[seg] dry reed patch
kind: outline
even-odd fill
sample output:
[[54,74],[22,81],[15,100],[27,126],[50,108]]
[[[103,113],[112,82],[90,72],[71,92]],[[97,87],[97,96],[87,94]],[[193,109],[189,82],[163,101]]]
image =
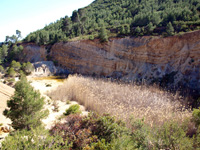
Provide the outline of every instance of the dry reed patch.
[[96,111],[101,114],[104,113],[108,113],[115,116],[128,122],[129,118],[132,116],[137,119],[141,119],[144,118],[146,123],[150,124],[152,126],[155,124],[160,125],[169,120],[171,121],[174,120],[181,122],[186,118],[191,116],[191,113],[183,107],[180,102],[180,97],[174,96],[167,92],[160,90],[155,87],[139,86],[131,84],[123,84],[106,81],[94,79],[75,75],[73,76],[69,76],[62,86],[60,86],[54,91],[48,94],[54,99],[65,100],[73,100],[78,102],[86,107],[86,109]]

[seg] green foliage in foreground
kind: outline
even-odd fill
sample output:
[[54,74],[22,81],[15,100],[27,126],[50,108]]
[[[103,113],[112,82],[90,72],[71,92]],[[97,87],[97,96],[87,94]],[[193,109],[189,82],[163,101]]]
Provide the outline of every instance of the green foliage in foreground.
[[[144,120],[131,119],[128,129],[123,122],[115,120],[115,118],[105,114],[101,116],[91,112],[88,116],[82,116],[78,114],[74,114],[66,116],[66,121],[63,123],[58,123],[48,132],[44,130],[40,127],[29,131],[24,130],[20,131],[16,131],[12,134],[8,136],[2,144],[2,149],[12,150],[13,149],[72,149],[81,150],[79,149],[88,150],[135,150],[156,149],[170,149],[174,150],[178,149],[183,150],[187,149],[188,150],[196,149],[200,148],[200,126],[195,126],[195,133],[189,136],[188,133],[190,129],[186,127],[189,125],[188,123],[180,124],[176,122],[167,122],[160,126],[156,126],[152,127],[144,123]],[[192,121],[193,119],[189,122],[198,124]],[[197,110],[195,110],[194,113],[195,115]]]
[[75,105],[71,105],[65,112],[64,115],[68,115],[72,114],[81,113],[80,108],[81,107],[77,104],[73,104]]
[[70,149],[71,145],[66,144],[68,143],[63,142],[63,139],[59,136],[50,136],[49,132],[43,128],[41,127],[37,127],[39,128],[32,129],[29,131],[26,130],[16,131],[12,133],[7,137],[6,137],[5,141],[2,142],[2,150],[17,150],[15,149],[22,150],[55,150],[66,149],[66,150]]
[[199,109],[194,109],[193,114],[193,119],[197,126],[200,126],[200,106]]
[[18,129],[25,129],[29,130],[32,128],[34,128],[41,125],[41,119],[45,118],[48,114],[48,110],[42,110],[43,108],[44,102],[44,98],[40,96],[40,94],[39,92],[34,90],[33,88],[28,82],[24,76],[21,80],[22,81],[17,82],[15,86],[15,91],[14,95],[11,99],[7,101],[7,104],[9,109],[5,109],[4,111],[4,115],[12,120],[12,124],[13,128]]

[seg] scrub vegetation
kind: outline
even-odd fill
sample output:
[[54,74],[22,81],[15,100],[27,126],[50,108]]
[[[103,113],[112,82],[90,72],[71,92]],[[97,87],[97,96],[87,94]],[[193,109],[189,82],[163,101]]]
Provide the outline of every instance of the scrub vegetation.
[[88,6],[77,10],[74,10],[71,17],[67,16],[57,21],[46,26],[42,29],[32,33],[28,35],[25,39],[26,42],[33,42],[41,45],[46,44],[52,44],[61,41],[66,41],[82,39],[89,39],[100,38],[101,42],[106,42],[108,39],[108,37],[114,36],[121,36],[119,37],[128,36],[158,35],[169,36],[179,33],[191,31],[200,29],[200,0],[166,0],[168,1],[160,0],[96,0]]

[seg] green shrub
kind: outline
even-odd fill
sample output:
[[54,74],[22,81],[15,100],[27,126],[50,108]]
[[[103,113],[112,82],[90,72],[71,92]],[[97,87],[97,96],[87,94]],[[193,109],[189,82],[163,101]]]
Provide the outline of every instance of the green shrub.
[[200,127],[199,125],[197,132],[197,133],[194,137],[194,149],[195,149],[199,150],[200,146]]
[[9,83],[14,83],[15,81],[15,79],[13,78],[11,78],[7,80]]
[[75,105],[72,105],[68,108],[64,114],[64,115],[68,115],[72,114],[81,113],[80,108],[81,107],[77,104],[73,104]]
[[15,149],[23,150],[21,149],[27,150],[31,150],[48,149],[52,150],[57,149],[55,150],[62,149],[70,149],[71,145],[66,142],[63,142],[62,138],[59,136],[50,136],[48,131],[41,127],[38,128],[34,129],[33,129],[29,131],[25,130],[21,130],[21,131],[18,130],[12,133],[10,133],[9,137],[8,135],[2,143],[2,145],[1,149],[4,150],[17,150]]
[[22,69],[26,75],[32,74],[31,73],[33,70],[34,72],[34,66],[29,62],[25,63],[22,64]]
[[133,140],[131,136],[132,135],[123,134],[125,135],[121,135],[123,136],[117,138],[113,140],[112,140],[110,144],[112,148],[110,149],[115,150],[133,150],[137,149],[137,145],[136,141]]
[[67,99],[66,104],[70,104],[71,103],[69,99],[68,101]]
[[193,118],[193,120],[198,128],[199,124],[200,126],[200,106],[199,109],[194,109],[192,114]]
[[98,141],[98,142],[90,144],[92,145],[90,146],[87,145],[84,149],[100,150],[108,150],[112,149],[112,145],[108,143],[106,143],[105,139],[102,139]]
[[13,77],[14,77],[16,73],[14,69],[14,67],[13,69],[12,67],[8,69],[7,74],[8,76]]
[[87,121],[86,125],[90,123],[91,122],[96,125],[94,127],[92,130],[93,134],[98,136],[99,139],[105,139],[107,143],[112,141],[112,139],[118,138],[122,133],[127,132],[127,128],[125,127],[125,123],[121,122],[123,121],[118,121],[113,117],[107,114],[105,114],[101,116],[97,114],[89,114],[89,115],[86,120],[88,120]]
[[89,40],[94,40],[94,35],[90,35],[89,38]]
[[[119,121],[118,122],[112,117],[108,115],[99,116],[99,115],[92,113],[88,115],[90,116],[85,117],[78,114],[73,114],[66,117],[66,122],[64,123],[59,123],[54,126],[49,132],[53,135],[59,135],[64,138],[63,139],[64,141],[68,140],[68,143],[73,143],[73,149],[95,149],[104,150],[108,149],[109,150],[112,146],[116,145],[115,143],[111,143],[113,139],[117,139],[119,137],[124,133],[126,133],[125,127],[123,123]],[[123,144],[124,147],[127,144]]]
[[20,62],[16,62],[14,59],[11,63],[11,66],[9,67],[14,68],[14,70],[18,72],[20,70],[21,66]]
[[49,87],[53,86],[49,83],[44,84],[47,86],[45,87]]
[[154,143],[154,148],[159,149],[182,149],[180,150],[184,149],[191,150],[193,149],[193,140],[186,136],[186,132],[183,129],[178,123],[174,122],[166,122],[161,128],[157,129],[156,133],[154,130],[155,135],[154,133],[153,137],[155,142]]
[[4,73],[4,69],[3,66],[0,65],[0,73]]
[[145,126],[144,119],[137,119],[131,118],[131,127],[132,131],[131,136],[132,143],[134,140],[135,147],[138,149],[148,149],[149,146],[150,148],[150,132],[151,128],[146,125]]

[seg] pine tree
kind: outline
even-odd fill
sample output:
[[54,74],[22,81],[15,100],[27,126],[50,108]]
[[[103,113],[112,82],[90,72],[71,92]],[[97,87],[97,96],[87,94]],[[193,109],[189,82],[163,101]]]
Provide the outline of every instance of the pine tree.
[[147,31],[150,35],[152,33],[155,27],[154,27],[152,22],[150,22],[147,26]]
[[26,74],[30,74],[34,69],[34,66],[29,62],[25,63],[22,64],[22,69]]
[[141,28],[139,26],[135,28],[135,32],[137,36],[141,33]]
[[121,26],[120,33],[120,34],[124,35],[122,34],[125,34],[125,30],[124,26]]
[[101,42],[105,42],[108,41],[107,31],[104,26],[100,29],[99,37],[101,41]]
[[8,47],[6,45],[2,45],[2,60],[4,61],[8,54]]
[[13,128],[18,129],[25,129],[29,130],[32,128],[34,128],[41,125],[41,119],[46,117],[48,114],[48,110],[42,110],[43,108],[44,102],[44,98],[40,96],[40,94],[39,92],[34,90],[33,88],[28,82],[25,77],[22,77],[22,78],[20,81],[16,83],[15,87],[15,91],[14,95],[7,103],[9,109],[5,109],[4,111],[4,115],[9,118],[11,119]]
[[10,67],[7,71],[7,75],[11,77],[14,77],[16,73],[14,69],[15,68]]
[[21,67],[21,66],[20,62],[16,62],[14,59],[11,63],[11,67],[14,68],[15,71],[19,71]]
[[173,35],[174,33],[174,28],[171,23],[170,21],[167,25],[166,30],[166,31],[168,34],[169,35]]

